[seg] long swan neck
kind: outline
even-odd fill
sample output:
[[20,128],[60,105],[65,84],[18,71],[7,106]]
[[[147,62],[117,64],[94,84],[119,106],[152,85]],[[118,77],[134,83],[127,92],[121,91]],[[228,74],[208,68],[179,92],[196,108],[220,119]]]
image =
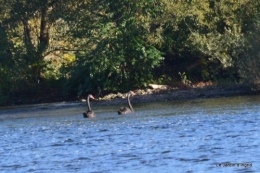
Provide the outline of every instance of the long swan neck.
[[91,111],[90,102],[89,103],[90,96],[88,96],[87,101],[88,110]]
[[131,93],[128,93],[128,98],[127,96],[128,101],[128,105],[131,111],[134,112],[134,110],[130,102],[130,99]]

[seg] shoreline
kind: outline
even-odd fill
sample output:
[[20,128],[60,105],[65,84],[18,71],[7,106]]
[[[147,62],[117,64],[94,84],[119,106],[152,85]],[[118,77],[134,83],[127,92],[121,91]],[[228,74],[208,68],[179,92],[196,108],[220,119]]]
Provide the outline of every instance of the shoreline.
[[[136,95],[131,98],[132,99],[132,103],[149,103],[156,102],[173,101],[192,100],[197,99],[212,98],[229,97],[236,96],[257,95],[260,93],[256,91],[252,91],[249,86],[238,84],[237,85],[227,86],[229,87],[212,86],[198,87],[194,88],[180,89],[155,89],[149,94],[139,94],[139,92],[143,92],[145,90],[136,90],[138,91],[132,90],[137,93]],[[116,96],[116,98],[92,101],[92,103],[98,106],[107,105],[115,105],[120,104],[127,98],[124,98]],[[119,94],[110,94],[114,96]]]
[[[132,96],[133,103],[142,103],[171,101],[186,100],[190,100],[208,98],[230,97],[233,96],[257,95],[260,94],[260,91],[252,91],[250,87],[246,85],[240,84],[234,84],[236,85],[224,86],[218,86],[212,85],[197,87],[185,87],[181,89],[179,88],[167,88],[167,87],[152,89],[148,89],[140,90],[142,89],[133,90],[136,94],[133,98]],[[74,103],[78,105],[85,104],[84,97],[80,99],[73,99],[63,100],[56,97],[50,98],[43,98],[37,99],[27,98],[18,102],[9,105],[1,106],[0,107],[17,107],[29,105],[41,105],[65,103]],[[125,101],[125,94],[118,93],[116,94],[111,93],[95,100],[91,101],[91,103],[98,106],[115,105],[120,104]]]

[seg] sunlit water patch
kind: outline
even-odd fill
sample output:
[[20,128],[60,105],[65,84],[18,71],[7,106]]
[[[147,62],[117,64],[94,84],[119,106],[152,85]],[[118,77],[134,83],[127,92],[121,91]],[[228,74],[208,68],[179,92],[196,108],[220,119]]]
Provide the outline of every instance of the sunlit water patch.
[[259,103],[260,97],[243,97],[208,99],[188,101],[141,104],[133,104],[136,112],[130,115],[117,115],[116,111],[121,106],[113,106],[93,107],[98,117],[91,119],[83,119],[82,112],[86,109],[81,105],[69,105],[64,104],[23,107],[0,110],[0,159],[0,172],[156,172],[256,172],[260,170],[259,123],[260,108]]

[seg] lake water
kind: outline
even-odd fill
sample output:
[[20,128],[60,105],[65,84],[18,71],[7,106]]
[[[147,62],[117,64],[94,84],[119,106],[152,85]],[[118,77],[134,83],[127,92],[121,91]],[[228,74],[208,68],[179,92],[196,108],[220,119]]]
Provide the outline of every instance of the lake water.
[[174,172],[188,173],[209,172],[259,172],[260,165],[260,96],[242,97],[204,99],[184,101],[139,104],[135,104],[133,97],[132,103],[135,109],[136,113],[129,115],[117,115],[117,111],[120,106],[99,106],[91,105],[97,116],[93,119],[83,118],[82,112],[86,109],[85,105],[77,103],[60,103],[41,105],[34,105],[23,107],[0,108],[0,172],[35,172],[39,173],[52,172],[56,173],[77,172],[101,173],[118,172],[139,172],[143,173]]

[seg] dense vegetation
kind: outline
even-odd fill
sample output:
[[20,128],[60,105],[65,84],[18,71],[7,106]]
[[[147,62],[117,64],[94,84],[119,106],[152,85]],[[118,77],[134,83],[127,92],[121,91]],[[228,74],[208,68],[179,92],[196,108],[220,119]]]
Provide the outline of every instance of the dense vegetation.
[[90,92],[95,93],[113,91],[125,91],[131,88],[141,88],[150,83],[167,84],[171,85],[188,80],[194,83],[199,81],[228,82],[235,83],[246,82],[256,89],[260,88],[260,34],[260,1],[256,0],[119,0],[0,0],[0,105],[11,103],[18,98],[34,96],[39,97],[46,95],[63,98],[80,96]]

